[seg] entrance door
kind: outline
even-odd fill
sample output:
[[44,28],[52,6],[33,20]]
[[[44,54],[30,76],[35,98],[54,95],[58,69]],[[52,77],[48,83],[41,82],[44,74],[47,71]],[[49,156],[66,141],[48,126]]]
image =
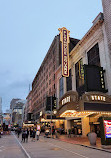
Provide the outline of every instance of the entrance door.
[[97,137],[100,137],[100,125],[98,124],[94,124],[95,133],[97,134]]

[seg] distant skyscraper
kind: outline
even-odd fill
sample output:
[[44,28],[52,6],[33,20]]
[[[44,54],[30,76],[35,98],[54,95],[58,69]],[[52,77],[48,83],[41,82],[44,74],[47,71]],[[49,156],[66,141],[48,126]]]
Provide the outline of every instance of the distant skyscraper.
[[0,96],[0,115],[2,112],[2,98]]

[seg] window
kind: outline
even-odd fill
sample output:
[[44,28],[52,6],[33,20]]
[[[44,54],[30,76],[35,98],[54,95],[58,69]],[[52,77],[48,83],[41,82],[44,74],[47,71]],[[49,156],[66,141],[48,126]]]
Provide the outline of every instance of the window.
[[51,93],[51,87],[49,90],[49,96]]
[[69,77],[66,78],[67,91],[72,90],[72,82],[71,69],[69,71]]
[[49,86],[51,83],[51,78],[49,81]]
[[55,64],[53,67],[53,71],[55,71]]
[[61,77],[59,81],[59,97],[60,99],[63,95],[64,91],[63,81],[63,77]]
[[100,66],[100,60],[99,53],[99,49],[98,42],[95,46],[90,49],[87,53],[88,59],[88,63],[89,65],[93,65]]
[[76,63],[75,67],[76,81],[76,90],[78,91],[79,95],[83,95],[82,94],[84,91],[84,76],[83,63],[82,59],[81,59]]
[[53,80],[55,80],[55,75],[54,73]]
[[54,85],[54,90],[55,88],[55,83]]

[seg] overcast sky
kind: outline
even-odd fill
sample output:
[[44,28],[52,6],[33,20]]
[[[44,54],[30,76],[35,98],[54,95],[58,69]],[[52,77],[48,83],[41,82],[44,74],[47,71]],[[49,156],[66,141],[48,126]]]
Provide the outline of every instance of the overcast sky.
[[2,110],[4,111],[10,107],[10,101],[14,98],[18,98],[25,99],[28,94],[29,90],[29,84],[31,84],[45,56],[55,36],[59,33],[58,28],[65,27],[70,31],[70,36],[74,38],[81,39],[92,25],[92,22],[99,12],[103,12],[102,8],[102,4],[101,0],[42,0],[0,0],[0,97],[2,97]]

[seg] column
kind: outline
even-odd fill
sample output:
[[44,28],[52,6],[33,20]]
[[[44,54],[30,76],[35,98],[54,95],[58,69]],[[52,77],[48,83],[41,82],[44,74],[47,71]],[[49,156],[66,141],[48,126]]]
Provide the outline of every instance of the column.
[[71,129],[71,124],[70,120],[65,120],[64,124],[65,126],[65,131],[69,132],[68,131],[68,129]]
[[82,136],[85,136],[83,137],[87,136],[87,135],[90,131],[89,118],[90,117],[85,117],[81,119],[82,123]]

